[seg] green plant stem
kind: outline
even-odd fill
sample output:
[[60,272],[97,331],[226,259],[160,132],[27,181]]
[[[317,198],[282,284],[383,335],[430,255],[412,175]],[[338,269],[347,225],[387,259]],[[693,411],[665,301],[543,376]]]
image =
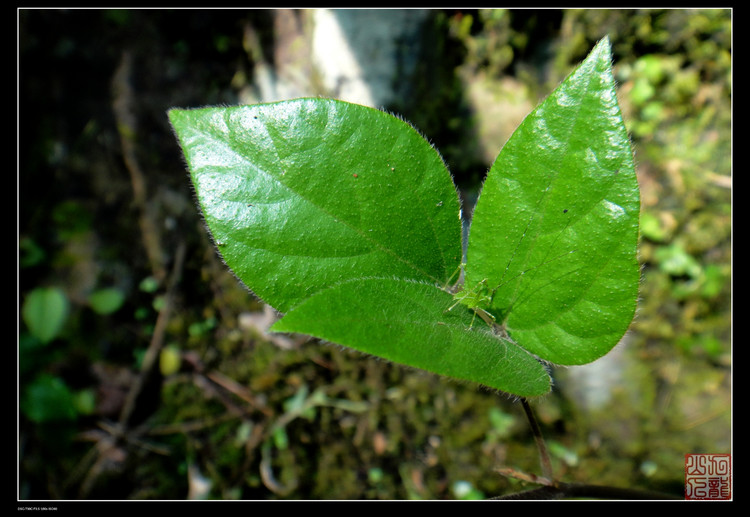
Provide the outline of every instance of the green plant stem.
[[541,467],[543,476],[552,482],[553,486],[557,486],[558,484],[554,477],[552,469],[550,457],[540,428],[533,412],[526,398],[521,397],[521,403],[528,420],[539,451]]

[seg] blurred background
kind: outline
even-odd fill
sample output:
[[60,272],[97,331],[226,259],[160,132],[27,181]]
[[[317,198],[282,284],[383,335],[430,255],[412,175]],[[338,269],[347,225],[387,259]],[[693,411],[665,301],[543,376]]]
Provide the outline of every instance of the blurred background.
[[535,445],[520,405],[507,397],[296,336],[269,336],[264,332],[274,317],[224,267],[205,232],[179,149],[166,118],[167,108],[263,102],[305,96],[329,96],[386,109],[412,122],[442,153],[469,209],[489,166],[518,123],[608,34],[612,43],[619,98],[632,139],[642,194],[642,287],[638,315],[620,347],[591,365],[553,370],[555,390],[533,404],[562,480],[658,490],[682,496],[685,453],[731,453],[731,10],[503,10],[68,10],[18,10],[18,498],[23,499],[467,499],[494,497],[533,487],[497,473],[502,466],[540,474]]

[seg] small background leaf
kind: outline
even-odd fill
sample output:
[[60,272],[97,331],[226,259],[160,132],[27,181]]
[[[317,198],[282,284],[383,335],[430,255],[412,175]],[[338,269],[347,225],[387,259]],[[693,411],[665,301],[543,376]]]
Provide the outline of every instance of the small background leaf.
[[120,290],[116,288],[104,288],[94,291],[89,298],[89,303],[92,309],[97,313],[103,315],[110,314],[118,310],[124,302],[125,298],[124,293]]
[[51,288],[38,288],[31,291],[24,301],[22,309],[22,316],[31,334],[44,343],[50,342],[58,335],[66,321],[69,310],[69,304],[65,293],[59,288],[49,287]]
[[20,408],[27,417],[34,422],[43,422],[65,420],[72,420],[76,418],[75,401],[74,395],[61,378],[47,374],[41,374],[27,388],[20,402]]

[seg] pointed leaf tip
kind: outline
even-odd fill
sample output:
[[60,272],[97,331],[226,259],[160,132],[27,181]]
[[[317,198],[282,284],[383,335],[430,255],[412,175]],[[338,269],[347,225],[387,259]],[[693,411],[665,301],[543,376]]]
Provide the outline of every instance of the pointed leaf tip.
[[627,330],[635,310],[640,272],[637,257],[639,209],[639,193],[629,140],[621,115],[611,74],[608,38],[603,38],[582,64],[528,116],[507,142],[489,172],[474,212],[469,238],[465,285],[470,288],[483,282],[489,291],[487,308],[520,346],[555,364],[580,364],[590,362],[609,352]]

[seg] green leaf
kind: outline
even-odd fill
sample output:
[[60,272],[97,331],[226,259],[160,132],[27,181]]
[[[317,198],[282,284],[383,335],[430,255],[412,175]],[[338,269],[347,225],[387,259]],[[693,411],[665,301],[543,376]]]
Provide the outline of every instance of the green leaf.
[[28,328],[30,333],[44,343],[52,341],[61,331],[67,319],[69,308],[68,300],[64,292],[58,288],[35,288],[27,295],[22,307],[22,317]]
[[271,104],[169,111],[169,117],[181,143],[205,220],[226,263],[256,295],[283,313],[318,290],[349,279],[372,276],[386,276],[445,283],[461,261],[459,203],[456,189],[439,154],[414,128],[396,117],[371,108],[328,99],[299,99]]
[[88,300],[91,307],[97,314],[104,315],[114,313],[123,305],[125,298],[124,292],[116,288],[102,288],[91,293]]
[[305,333],[401,364],[422,369],[445,376],[467,380],[517,395],[532,396],[544,394],[549,390],[549,377],[543,366],[530,354],[509,341],[498,336],[468,308],[455,304],[451,294],[432,284],[389,278],[352,279],[316,293],[294,308],[272,326],[271,331]]
[[671,245],[660,247],[654,252],[654,259],[659,265],[659,269],[668,274],[676,276],[680,276],[684,275],[692,278],[696,278],[700,277],[702,270],[701,264],[692,256],[686,251],[680,243],[672,243]]
[[39,423],[43,422],[75,419],[76,415],[74,395],[61,378],[47,374],[40,374],[26,389],[20,402],[20,408],[29,420]]
[[527,117],[507,142],[490,170],[473,215],[468,246],[465,285],[468,291],[480,286],[489,288],[488,302],[484,308],[521,348],[555,364],[584,364],[607,354],[627,330],[635,311],[639,280],[637,253],[640,200],[629,140],[617,101],[608,39],[603,39],[569,77]]
[[395,117],[370,108],[327,99],[304,99],[254,106],[169,111],[169,116],[185,154],[201,209],[225,262],[252,291],[285,315],[271,331],[305,333],[401,364],[484,385],[526,397],[547,393],[551,380],[539,359],[560,364],[583,364],[606,354],[621,338],[634,314],[639,278],[637,257],[639,196],[628,138],[616,99],[609,44],[605,38],[572,75],[524,121],[505,146],[490,171],[474,213],[463,289],[454,295],[448,284],[457,276],[461,254],[459,207],[455,188],[439,155],[412,127]]

